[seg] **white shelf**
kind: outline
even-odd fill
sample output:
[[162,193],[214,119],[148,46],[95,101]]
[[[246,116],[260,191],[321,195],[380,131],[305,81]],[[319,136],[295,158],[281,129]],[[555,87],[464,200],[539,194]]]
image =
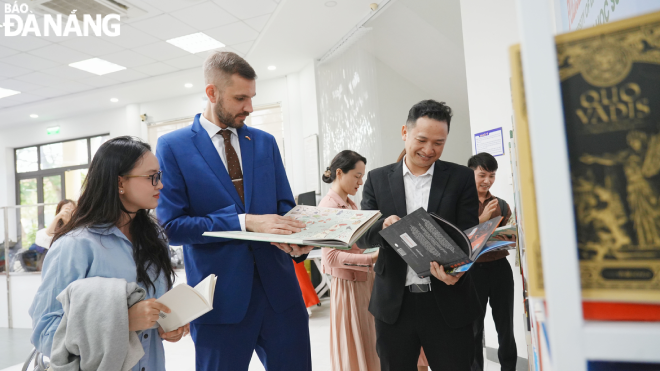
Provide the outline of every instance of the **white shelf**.
[[[545,196],[537,198],[537,206],[545,288],[545,302],[538,312],[542,316],[548,315],[546,323],[549,343],[549,363],[555,371],[586,371],[587,360],[660,363],[660,322],[607,322],[583,320],[581,292],[576,240],[565,236],[575,235],[575,227],[569,169],[558,73],[556,51],[549,18],[549,0],[516,0],[521,41],[521,52],[530,135],[536,194]],[[530,304],[530,314],[536,314],[537,301],[531,299]]]
[[660,322],[617,322],[585,321],[583,333],[585,359],[592,360],[615,361],[646,362],[660,362]]

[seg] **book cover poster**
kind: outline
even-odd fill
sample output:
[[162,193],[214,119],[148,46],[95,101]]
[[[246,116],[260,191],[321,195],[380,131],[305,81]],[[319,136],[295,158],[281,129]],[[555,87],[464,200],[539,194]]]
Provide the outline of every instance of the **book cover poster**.
[[521,206],[516,208],[518,227],[518,242],[521,253],[527,263],[522,265],[527,271],[526,275],[527,279],[525,285],[531,297],[545,297],[543,270],[540,241],[539,227],[537,217],[536,196],[528,119],[520,49],[520,45],[515,45],[510,48],[511,68],[511,87],[515,118],[514,122],[516,166],[516,199]]
[[582,281],[583,297],[588,298],[652,302],[660,302],[660,12],[656,14],[557,37],[557,50],[569,156]]

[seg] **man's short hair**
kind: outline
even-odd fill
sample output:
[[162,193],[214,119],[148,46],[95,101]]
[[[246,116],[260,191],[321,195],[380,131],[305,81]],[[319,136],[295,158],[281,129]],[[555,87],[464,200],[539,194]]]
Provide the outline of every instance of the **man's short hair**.
[[486,152],[482,152],[471,157],[468,161],[467,166],[472,169],[477,170],[480,166],[484,170],[489,172],[493,172],[498,170],[498,165],[497,161],[494,156]]
[[216,51],[207,58],[204,64],[204,72],[205,84],[211,84],[218,83],[219,77],[223,77],[229,82],[228,78],[233,75],[237,74],[242,77],[249,80],[255,80],[257,76],[254,70],[246,60],[235,53],[223,51]]
[[447,124],[449,132],[450,122],[453,114],[451,108],[444,103],[446,102],[438,102],[434,100],[423,100],[412,107],[409,112],[406,124],[411,129],[415,127],[417,119],[421,117],[427,117],[439,121],[445,121]]

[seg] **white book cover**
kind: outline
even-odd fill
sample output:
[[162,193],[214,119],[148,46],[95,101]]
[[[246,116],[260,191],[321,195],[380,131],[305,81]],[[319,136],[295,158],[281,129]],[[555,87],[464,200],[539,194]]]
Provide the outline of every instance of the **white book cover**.
[[217,276],[211,274],[193,288],[186,284],[181,284],[176,286],[158,299],[157,301],[167,306],[172,312],[168,314],[160,311],[158,322],[165,332],[169,332],[187,324],[205,314],[213,309],[213,298]]

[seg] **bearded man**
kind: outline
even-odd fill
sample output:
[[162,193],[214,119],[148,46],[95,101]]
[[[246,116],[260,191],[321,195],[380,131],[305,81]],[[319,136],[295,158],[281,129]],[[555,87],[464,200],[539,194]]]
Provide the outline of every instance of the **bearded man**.
[[244,59],[232,52],[215,52],[204,63],[205,92],[208,102],[205,111],[196,115],[192,125],[167,134],[159,138],[156,152],[163,174],[157,217],[164,227],[172,245],[184,245],[184,259],[188,285],[194,286],[212,273],[217,276],[212,310],[191,323],[191,334],[196,347],[196,370],[247,370],[254,350],[267,370],[311,370],[311,360],[308,317],[291,259],[297,262],[304,260],[312,247],[203,237],[205,231],[249,231],[267,233],[290,234],[300,231],[305,224],[283,215],[295,206],[294,200],[276,141],[272,135],[244,125],[245,120],[253,110],[252,99],[256,94],[256,72]]

